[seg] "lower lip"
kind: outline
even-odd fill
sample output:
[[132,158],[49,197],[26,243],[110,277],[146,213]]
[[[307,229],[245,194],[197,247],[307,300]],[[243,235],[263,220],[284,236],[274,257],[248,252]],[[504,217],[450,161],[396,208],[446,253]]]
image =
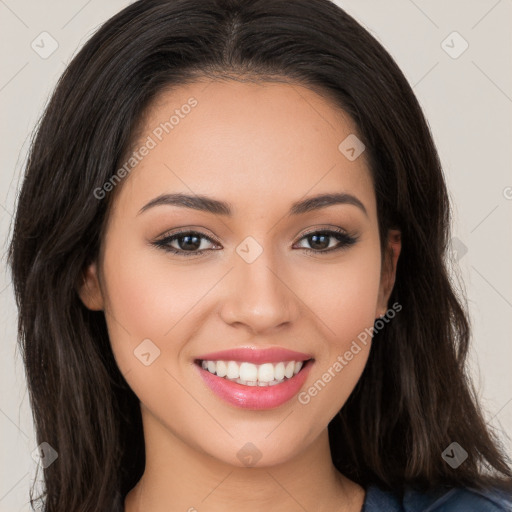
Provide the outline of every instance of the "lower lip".
[[309,373],[311,367],[314,361],[309,359],[297,374],[279,384],[271,386],[248,386],[237,383],[215,375],[195,364],[201,376],[208,387],[219,397],[232,405],[243,408],[259,410],[276,408],[285,403],[295,396],[299,391],[303,385]]

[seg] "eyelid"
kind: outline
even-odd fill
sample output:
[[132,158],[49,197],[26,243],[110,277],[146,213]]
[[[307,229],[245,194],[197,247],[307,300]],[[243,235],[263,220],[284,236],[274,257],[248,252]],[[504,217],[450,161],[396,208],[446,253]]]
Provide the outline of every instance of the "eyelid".
[[350,235],[349,231],[339,227],[330,225],[330,226],[319,227],[311,228],[311,229],[301,233],[299,240],[309,235],[314,233],[325,232],[334,232],[347,235],[350,236]]
[[204,228],[196,228],[193,226],[189,226],[191,227],[171,229],[166,231],[162,234],[156,237],[154,241],[162,241],[174,236],[190,234],[194,234],[204,238],[218,245],[221,245],[220,241],[214,236],[209,234],[204,233]]
[[[216,244],[221,245],[221,243],[214,235],[208,235],[201,231],[206,228],[195,228],[193,225],[185,228],[177,228],[168,230],[155,238],[155,241],[161,241],[177,235],[194,234],[203,237]],[[352,234],[347,230],[336,226],[328,225],[323,227],[314,227],[294,237],[295,238],[299,237],[297,241],[301,240],[305,237],[311,234],[320,232],[331,231],[348,236],[357,236]]]

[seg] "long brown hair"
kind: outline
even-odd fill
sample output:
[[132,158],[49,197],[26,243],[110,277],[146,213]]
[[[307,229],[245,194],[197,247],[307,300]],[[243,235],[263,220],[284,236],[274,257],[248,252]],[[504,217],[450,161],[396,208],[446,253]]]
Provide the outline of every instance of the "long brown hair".
[[[139,403],[117,367],[110,346],[104,314],[86,309],[76,293],[84,267],[97,257],[113,193],[100,201],[93,193],[115,174],[151,101],[162,89],[201,77],[264,80],[280,76],[324,93],[356,122],[368,156],[376,195],[382,255],[388,229],[397,226],[402,232],[402,249],[390,303],[398,302],[403,310],[375,335],[369,359],[354,392],[328,427],[334,466],[364,487],[372,483],[400,491],[406,484],[424,488],[440,485],[512,488],[512,470],[498,439],[487,424],[464,366],[471,336],[466,301],[452,286],[449,277],[450,204],[440,162],[425,118],[408,82],[385,49],[349,15],[328,0],[145,0],[133,3],[105,23],[72,60],[60,80],[33,138],[17,208],[9,257],[19,315],[19,343],[23,357],[38,443],[47,442],[58,452],[58,459],[44,470],[45,489],[42,498],[46,512],[122,510],[123,498],[142,476],[145,455]],[[470,454],[467,460],[454,471],[440,455],[455,440]]]

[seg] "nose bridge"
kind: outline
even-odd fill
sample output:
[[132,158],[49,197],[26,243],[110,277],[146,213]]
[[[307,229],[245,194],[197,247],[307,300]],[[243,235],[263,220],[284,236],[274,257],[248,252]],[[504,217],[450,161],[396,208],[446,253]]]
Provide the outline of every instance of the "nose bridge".
[[279,275],[283,266],[277,260],[278,255],[272,248],[264,247],[252,237],[248,237],[236,247],[234,258],[234,268],[230,275],[230,287],[221,310],[223,320],[229,324],[238,323],[245,324],[254,331],[264,331],[294,320],[297,313],[297,305],[291,292],[286,285],[286,277]]

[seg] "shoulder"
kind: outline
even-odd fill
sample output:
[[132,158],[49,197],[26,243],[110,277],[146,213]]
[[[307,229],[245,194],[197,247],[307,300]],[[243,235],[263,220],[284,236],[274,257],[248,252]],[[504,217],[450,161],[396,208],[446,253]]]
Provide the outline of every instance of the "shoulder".
[[363,512],[512,512],[512,494],[497,489],[480,490],[464,487],[449,488],[441,487],[426,492],[422,492],[411,488],[406,488],[403,495],[372,485],[367,490]]
[[428,512],[512,512],[512,495],[493,489],[483,490],[479,490],[466,487],[457,487],[449,489],[441,488],[425,493],[410,489],[405,492],[403,500],[404,512],[415,512],[420,510]]

